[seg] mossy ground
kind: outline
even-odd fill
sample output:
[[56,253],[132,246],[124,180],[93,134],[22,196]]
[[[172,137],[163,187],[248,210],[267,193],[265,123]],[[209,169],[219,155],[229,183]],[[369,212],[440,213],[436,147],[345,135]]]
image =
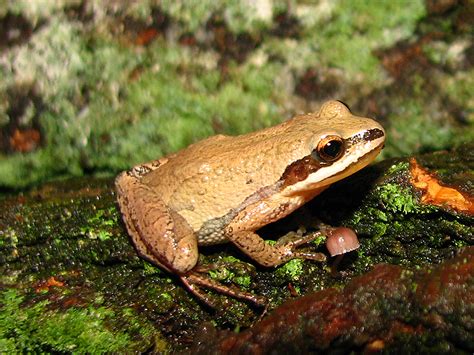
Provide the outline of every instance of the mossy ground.
[[[0,203],[0,280],[3,298],[0,309],[0,345],[8,350],[51,351],[115,351],[121,347],[139,351],[171,349],[182,349],[190,345],[193,337],[206,322],[222,329],[241,329],[251,326],[264,310],[216,293],[209,293],[217,308],[212,310],[192,296],[176,278],[138,257],[121,222],[109,179],[84,179],[50,183],[29,193],[4,198]],[[413,269],[422,269],[451,257],[463,246],[474,245],[473,215],[456,212],[451,208],[420,204],[419,194],[410,182],[411,166],[407,160],[386,160],[334,185],[298,212],[259,231],[263,237],[275,240],[297,230],[311,233],[318,222],[352,227],[357,231],[362,247],[343,258],[336,268],[334,258],[321,262],[293,260],[276,268],[262,268],[247,258],[232,244],[200,248],[200,263],[214,265],[209,273],[210,277],[225,284],[234,284],[244,290],[267,297],[270,311],[290,298],[333,287],[341,288],[354,277],[365,273],[378,263],[398,264]],[[467,146],[464,150],[419,157],[434,172],[446,172],[445,164],[449,164],[450,174],[444,173],[443,184],[455,177],[459,186],[465,186],[460,177],[472,174],[474,150]],[[308,248],[327,254],[322,237]],[[98,336],[92,340],[88,339],[93,334]]]
[[[124,349],[133,350],[144,350],[143,344],[139,344],[131,339],[129,330],[135,328],[132,332],[139,334],[141,342],[145,338],[151,340],[151,336],[157,333],[150,324],[145,324],[137,319],[138,315],[131,309],[124,309],[118,315],[109,308],[93,305],[83,308],[73,308],[57,311],[49,309],[50,301],[38,302],[28,308],[23,305],[24,297],[14,288],[2,291],[1,299],[2,309],[0,321],[0,349],[3,353],[36,352],[52,351],[59,352],[84,352],[89,353],[120,352]],[[119,329],[112,330],[108,329],[107,324],[112,318],[115,323],[118,318],[122,318],[123,332]]]

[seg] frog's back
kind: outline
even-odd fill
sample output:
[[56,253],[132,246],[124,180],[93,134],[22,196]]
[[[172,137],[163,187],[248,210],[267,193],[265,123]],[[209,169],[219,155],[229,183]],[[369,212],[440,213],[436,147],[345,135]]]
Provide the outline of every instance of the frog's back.
[[[217,135],[196,143],[173,155],[163,166],[144,177],[144,182],[153,188],[161,197],[166,204],[184,216],[196,231],[204,221],[225,215],[233,208],[237,207],[249,196],[255,193],[264,187],[276,184],[290,162],[300,158],[300,146],[305,143],[303,139],[288,131],[296,126],[290,123],[294,119],[271,128],[239,136],[231,136]],[[290,140],[287,136],[294,136]]]

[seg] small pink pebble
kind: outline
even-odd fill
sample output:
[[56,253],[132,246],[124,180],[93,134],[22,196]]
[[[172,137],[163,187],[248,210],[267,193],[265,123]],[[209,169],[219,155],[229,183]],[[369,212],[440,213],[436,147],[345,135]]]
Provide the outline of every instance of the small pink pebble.
[[343,227],[339,227],[328,231],[326,246],[331,256],[334,256],[344,254],[359,248],[360,245],[357,236],[353,230],[349,228]]

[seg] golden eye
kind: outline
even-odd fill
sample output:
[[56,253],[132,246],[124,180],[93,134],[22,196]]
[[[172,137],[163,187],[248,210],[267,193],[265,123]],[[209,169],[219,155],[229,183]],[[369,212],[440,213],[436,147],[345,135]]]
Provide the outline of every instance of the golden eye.
[[312,153],[313,158],[323,162],[333,162],[341,158],[344,152],[344,142],[342,138],[338,136],[334,135],[329,135],[320,140],[317,146]]

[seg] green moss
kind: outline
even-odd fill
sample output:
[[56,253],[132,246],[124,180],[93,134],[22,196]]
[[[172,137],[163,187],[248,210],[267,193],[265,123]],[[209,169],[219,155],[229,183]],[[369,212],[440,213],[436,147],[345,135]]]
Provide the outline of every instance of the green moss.
[[[357,249],[357,257],[356,266],[358,270],[358,273],[361,273],[368,268],[374,265],[374,258],[366,253],[365,250],[370,249],[370,246],[366,245],[363,246],[365,247]],[[365,244],[372,243],[369,241],[364,241]]]
[[28,306],[23,305],[23,297],[14,288],[2,292],[2,307],[0,311],[0,352],[77,352],[82,353],[87,352],[92,353],[121,351],[126,348],[133,349],[133,343],[127,334],[120,331],[114,332],[107,328],[107,322],[116,315],[113,311],[104,307],[95,308],[91,307],[82,309],[76,308],[69,309],[65,312],[57,313],[53,310],[48,309],[48,302],[44,301]]
[[151,263],[147,261],[143,260],[142,259],[143,270],[144,268],[144,273],[147,275],[151,275],[160,274],[164,272],[160,269],[161,268],[155,266]]
[[[373,3],[347,0],[339,1],[339,5],[333,9],[334,20],[339,21],[338,25],[344,25],[341,29],[341,33],[365,33],[369,38],[373,36],[380,37],[382,32],[386,32],[383,38],[384,43],[388,45],[399,39],[410,35],[415,28],[417,21],[425,15],[425,5],[423,1],[402,0],[394,2],[388,1],[381,1]],[[387,13],[392,14],[392,16],[386,17]]]
[[250,276],[248,275],[238,275],[240,276],[236,276],[232,279],[233,281],[233,282],[242,287],[246,288],[250,287],[252,280]]
[[18,236],[15,229],[10,226],[9,226],[5,229],[0,231],[0,235],[1,239],[0,240],[1,246],[8,245],[13,249],[17,247],[18,241]]
[[276,269],[276,276],[286,279],[290,281],[297,281],[300,277],[303,271],[303,261],[300,259],[292,259]]
[[[276,120],[277,113],[275,108],[265,102],[265,98],[269,95],[274,70],[273,66],[262,71],[269,74],[253,78],[251,73],[257,70],[253,68],[243,69],[251,74],[242,73],[242,69],[231,70],[230,75],[235,78],[221,87],[215,87],[215,72],[194,77],[191,86],[183,84],[187,76],[176,72],[199,70],[206,73],[201,66],[194,63],[191,59],[195,54],[182,47],[167,46],[162,42],[157,42],[150,53],[157,53],[150,60],[156,62],[155,66],[159,66],[160,70],[156,71],[151,67],[143,73],[139,79],[127,86],[125,90],[127,100],[126,105],[116,108],[98,101],[91,106],[90,114],[94,117],[101,117],[106,121],[116,122],[116,126],[99,128],[91,139],[87,156],[91,165],[103,168],[123,169],[135,163],[152,159],[179,149],[216,132],[214,127],[220,127],[219,131],[227,132],[242,133],[268,125]],[[104,130],[108,130],[109,144],[101,147],[100,138]],[[128,120],[134,119],[134,124],[130,127]],[[250,121],[248,117],[256,117]]]
[[251,2],[243,0],[223,0],[221,4],[225,4],[224,13],[230,30],[235,33],[246,32],[257,32],[267,28],[271,25],[271,21],[273,17],[273,4],[269,1],[259,1]]
[[220,6],[219,2],[210,0],[200,1],[196,0],[190,1],[181,1],[165,0],[161,2],[162,9],[175,18],[183,23],[186,31],[193,32],[206,23],[209,19],[213,12],[217,11]]
[[[471,127],[474,125],[474,101],[472,97],[472,92],[474,92],[474,69],[469,69],[471,70],[457,72],[456,75],[449,77],[443,77],[443,85],[441,86],[445,91],[450,99],[461,107],[466,107],[465,114],[467,120]],[[474,141],[474,129],[463,130],[466,135],[466,141],[470,142]]]
[[65,0],[47,1],[49,0],[37,1],[32,2],[25,0],[18,1],[6,1],[1,5],[2,9],[8,10],[15,14],[20,13],[27,16],[28,19],[34,23],[37,23],[39,19],[51,16],[60,14],[64,7],[72,6],[76,5],[77,7],[80,3],[80,0]]
[[199,27],[203,27],[213,14],[217,13],[223,15],[231,31],[235,33],[246,32],[251,32],[263,28],[270,23],[272,16],[272,10],[271,3],[267,2],[248,2],[240,0],[226,0],[214,1],[210,0],[200,1],[198,0],[184,1],[163,0],[160,4],[163,10],[182,23],[184,32],[195,32]]
[[212,278],[221,282],[231,282],[236,284],[244,288],[250,287],[252,280],[251,275],[247,272],[249,271],[248,266],[253,267],[232,256],[226,256],[218,261],[219,267],[213,269],[209,271],[209,276]]
[[209,272],[209,276],[214,279],[221,281],[228,281],[232,279],[235,275],[232,271],[227,268],[222,268],[222,267],[217,269],[211,270]]
[[412,191],[408,188],[403,188],[398,185],[394,184],[385,184],[378,187],[376,191],[378,195],[386,210],[390,211],[394,213],[401,213],[406,214],[415,212],[420,210],[419,209],[418,205],[413,195]]
[[65,97],[74,93],[78,89],[75,85],[82,74],[86,69],[88,64],[88,57],[84,51],[84,40],[81,35],[81,28],[76,24],[59,17],[52,17],[48,24],[40,28],[32,37],[28,45],[19,47],[14,50],[7,52],[7,58],[6,77],[3,78],[9,86],[19,82],[24,85],[35,84],[44,98],[55,104],[60,104]]
[[436,121],[429,117],[423,108],[421,103],[409,102],[405,102],[399,112],[392,115],[390,119],[392,123],[387,131],[387,135],[388,139],[387,146],[383,153],[383,157],[404,156],[409,155],[416,151],[421,152],[444,149],[450,146],[454,137],[459,133],[448,121]]
[[410,36],[416,28],[417,21],[425,15],[424,3],[420,0],[414,1],[408,0],[391,2],[387,1],[366,2],[345,0],[340,2],[332,9],[331,16],[307,30],[319,46],[317,59],[331,67],[338,67],[346,70],[351,79],[356,79],[362,72],[364,82],[378,83],[384,76],[378,61],[372,52],[375,48],[386,47],[403,38]]
[[316,237],[312,242],[316,247],[321,245],[325,243],[327,238],[326,237],[325,235],[320,235]]
[[[46,147],[29,154],[17,154],[7,158],[0,159],[0,184],[5,186],[25,186],[52,176],[65,174],[70,175],[81,175],[84,167],[90,164],[88,160],[88,147],[99,137],[121,124],[115,119],[103,120],[103,110],[95,110],[96,105],[118,109],[118,88],[125,85],[128,78],[128,74],[136,64],[140,57],[131,55],[131,51],[118,46],[96,42],[93,50],[90,50],[86,39],[77,25],[70,23],[59,17],[52,20],[33,36],[30,45],[19,47],[18,51],[10,51],[10,66],[5,71],[6,88],[20,81],[25,86],[32,85],[36,88],[37,94],[45,103],[41,113],[41,124],[47,143]],[[81,90],[88,92],[92,102],[87,105],[82,101]]]
[[409,167],[409,163],[405,161],[403,161],[394,164],[387,169],[386,175],[393,175],[407,171]]
[[109,208],[106,210],[98,210],[96,214],[87,220],[87,225],[81,226],[81,233],[87,236],[92,239],[98,239],[101,241],[105,241],[111,238],[113,234],[110,230],[118,222],[117,218],[117,214],[115,208]]

